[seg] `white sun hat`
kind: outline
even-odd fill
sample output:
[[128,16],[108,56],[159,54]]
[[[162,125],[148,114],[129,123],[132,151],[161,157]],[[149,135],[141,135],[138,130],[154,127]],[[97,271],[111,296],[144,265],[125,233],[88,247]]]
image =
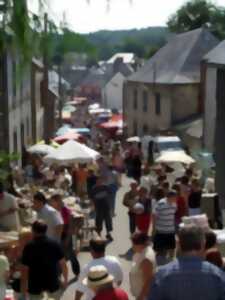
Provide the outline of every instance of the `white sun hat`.
[[114,279],[114,277],[108,273],[108,270],[102,265],[98,265],[100,266],[95,266],[89,269],[88,276],[83,280],[83,284],[89,287],[90,288],[98,287],[108,283],[112,283]]

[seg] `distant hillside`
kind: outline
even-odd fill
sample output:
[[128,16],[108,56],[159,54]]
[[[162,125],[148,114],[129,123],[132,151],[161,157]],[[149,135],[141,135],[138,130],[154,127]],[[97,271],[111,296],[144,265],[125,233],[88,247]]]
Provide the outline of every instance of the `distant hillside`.
[[99,59],[108,59],[110,56],[119,51],[128,52],[135,52],[138,56],[147,58],[152,55],[153,52],[163,45],[164,45],[167,40],[169,35],[169,30],[165,27],[151,27],[139,30],[135,29],[130,30],[108,31],[104,30],[89,34],[85,35],[88,41],[92,44],[97,48],[98,56]]

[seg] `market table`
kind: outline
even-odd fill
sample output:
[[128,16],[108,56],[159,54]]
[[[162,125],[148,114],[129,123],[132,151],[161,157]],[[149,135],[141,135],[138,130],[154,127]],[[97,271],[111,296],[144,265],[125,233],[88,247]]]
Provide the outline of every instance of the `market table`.
[[19,236],[18,232],[13,231],[7,232],[0,231],[0,251],[2,251],[6,250],[10,247],[18,244]]

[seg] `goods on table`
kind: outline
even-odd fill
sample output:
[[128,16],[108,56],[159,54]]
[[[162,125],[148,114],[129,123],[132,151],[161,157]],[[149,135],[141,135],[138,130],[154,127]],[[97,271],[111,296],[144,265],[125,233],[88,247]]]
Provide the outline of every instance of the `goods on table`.
[[195,225],[205,229],[209,229],[208,217],[204,214],[199,215],[186,217],[182,217],[183,225]]
[[18,232],[12,231],[8,232],[0,232],[0,250],[3,250],[9,247],[9,246],[17,244],[19,237],[19,236]]

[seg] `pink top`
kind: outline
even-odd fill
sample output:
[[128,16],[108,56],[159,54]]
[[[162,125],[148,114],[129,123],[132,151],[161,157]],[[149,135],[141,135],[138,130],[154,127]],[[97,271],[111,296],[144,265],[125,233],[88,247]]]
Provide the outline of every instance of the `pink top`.
[[68,225],[69,223],[70,218],[71,214],[71,211],[68,207],[64,206],[64,208],[63,206],[61,210],[61,214],[64,224],[64,225]]

